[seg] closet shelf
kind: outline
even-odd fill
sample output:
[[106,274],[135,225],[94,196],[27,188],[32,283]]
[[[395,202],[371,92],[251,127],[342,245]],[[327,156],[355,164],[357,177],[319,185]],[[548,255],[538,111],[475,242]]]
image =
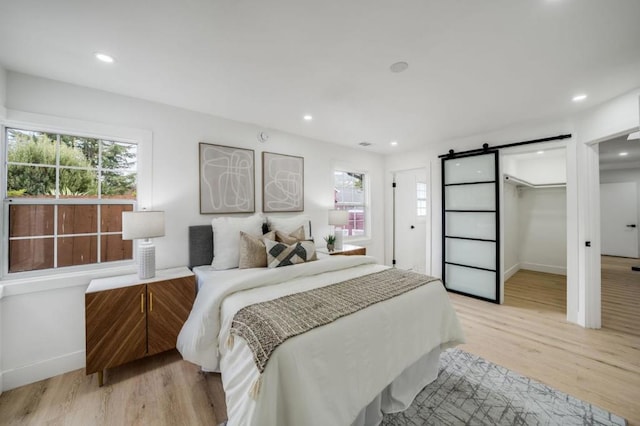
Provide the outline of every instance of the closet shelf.
[[521,187],[532,188],[536,189],[539,188],[557,188],[566,187],[566,183],[560,183],[538,184],[534,184],[507,174],[503,174],[504,180],[505,182],[513,184],[517,187]]

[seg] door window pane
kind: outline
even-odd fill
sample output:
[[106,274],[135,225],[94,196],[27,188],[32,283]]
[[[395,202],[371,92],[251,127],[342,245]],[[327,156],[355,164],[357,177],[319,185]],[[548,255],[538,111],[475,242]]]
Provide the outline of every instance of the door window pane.
[[484,181],[491,181],[495,180],[495,153],[481,155],[449,160],[445,161],[444,165],[445,169],[445,177],[444,184],[466,183]]

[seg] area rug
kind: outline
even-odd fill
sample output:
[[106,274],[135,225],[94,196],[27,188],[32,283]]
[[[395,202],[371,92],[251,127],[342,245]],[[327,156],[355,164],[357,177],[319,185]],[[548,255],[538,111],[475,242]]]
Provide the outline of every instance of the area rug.
[[385,415],[382,425],[392,426],[417,425],[626,425],[625,419],[516,373],[471,354],[458,349],[450,349],[441,354],[440,372],[437,379],[422,390],[408,409],[403,412]]

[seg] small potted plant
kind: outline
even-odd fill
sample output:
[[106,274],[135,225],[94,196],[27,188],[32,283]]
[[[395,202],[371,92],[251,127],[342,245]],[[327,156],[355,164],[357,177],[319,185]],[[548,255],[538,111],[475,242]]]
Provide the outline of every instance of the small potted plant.
[[335,236],[333,235],[328,235],[324,237],[325,242],[326,240],[326,245],[327,249],[329,252],[333,252],[334,251],[335,243]]

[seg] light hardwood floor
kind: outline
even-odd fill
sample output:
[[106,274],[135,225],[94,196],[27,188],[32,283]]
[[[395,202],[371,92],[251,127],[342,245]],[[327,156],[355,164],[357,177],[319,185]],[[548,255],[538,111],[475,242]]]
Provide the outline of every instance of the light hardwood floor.
[[505,305],[496,306],[458,295],[450,295],[465,329],[468,343],[460,347],[486,359],[627,418],[630,425],[640,425],[640,273],[631,271],[631,265],[637,264],[639,260],[603,257],[602,294],[603,328],[598,330],[587,329],[565,322],[566,281],[564,276],[525,271],[520,271],[511,278],[505,287]]
[[[631,426],[640,424],[640,273],[629,270],[633,261],[614,258],[603,258],[603,329],[587,330],[565,322],[565,277],[520,270],[506,285],[504,305],[496,305],[453,294],[451,298],[465,330],[468,343],[461,348],[625,417]],[[82,369],[3,393],[0,397],[0,425],[215,425],[226,419],[223,391],[218,374],[199,374],[197,367],[184,362],[174,350],[108,371],[104,388],[98,388],[96,375],[86,377]]]

